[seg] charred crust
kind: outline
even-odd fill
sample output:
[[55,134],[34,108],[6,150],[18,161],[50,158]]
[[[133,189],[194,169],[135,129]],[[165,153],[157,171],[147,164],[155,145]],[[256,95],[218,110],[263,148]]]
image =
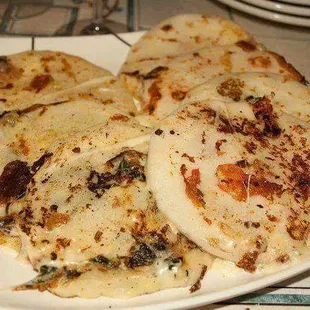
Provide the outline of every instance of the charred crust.
[[146,108],[151,116],[154,112],[157,105],[157,103],[162,97],[159,86],[160,81],[154,81],[148,89],[148,93],[150,96],[149,104],[145,107],[145,110]]
[[245,159],[241,160],[240,160],[236,162],[236,165],[241,168],[245,168],[249,166],[249,164],[247,160]]
[[81,150],[80,147],[76,147],[72,149],[72,152],[75,153],[80,153]]
[[288,254],[284,254],[280,255],[280,256],[276,258],[276,260],[278,263],[282,263],[283,264],[288,262],[289,260],[290,262],[290,258]]
[[288,233],[293,240],[301,241],[305,239],[306,238],[310,223],[308,221],[300,219],[298,216],[289,216],[287,219],[286,229]]
[[200,173],[199,169],[194,169],[191,171],[191,175],[186,177],[187,169],[185,164],[182,164],[180,168],[180,172],[183,178],[185,185],[185,192],[188,197],[196,207],[200,208],[205,206],[205,202],[203,197],[203,193],[201,191],[198,187],[201,181],[200,178]]
[[35,173],[43,166],[47,159],[48,159],[54,154],[52,153],[45,153],[45,154],[41,156],[38,160],[34,162],[31,168],[31,170],[34,174]]
[[163,133],[163,130],[159,129],[157,129],[154,133],[159,136]]
[[252,43],[245,41],[238,41],[235,45],[241,48],[243,51],[248,52],[252,52],[256,50],[256,46]]
[[201,282],[203,279],[206,273],[208,268],[207,267],[205,264],[202,268],[202,270],[198,279],[190,288],[190,293],[193,293],[197,291],[201,288]]
[[174,91],[171,94],[172,98],[178,101],[182,101],[185,97],[187,93],[187,92],[182,91],[178,90]]
[[1,175],[0,176],[0,202],[9,202],[11,198],[20,199],[25,195],[27,187],[32,177],[32,175],[27,163],[19,160],[16,160],[9,163],[5,166]]
[[125,187],[131,184],[136,180],[140,181],[145,182],[146,178],[144,172],[144,168],[140,161],[144,161],[145,155],[139,152],[131,150],[132,151],[125,151],[110,160],[106,163],[106,167],[111,171],[100,173],[94,170],[90,171],[90,175],[87,179],[87,186],[89,190],[95,194],[98,199],[108,190],[113,187],[120,186]]
[[109,269],[115,268],[116,266],[113,262],[104,256],[102,255],[98,255],[98,256],[90,260],[90,261],[94,263],[99,264]]
[[125,263],[128,268],[134,269],[138,267],[151,265],[155,260],[156,256],[154,252],[147,244],[143,243],[136,248],[135,246],[131,249],[132,255]]
[[50,259],[54,261],[55,260],[57,260],[57,254],[54,252],[52,252],[50,256],[52,258]]
[[73,269],[69,269],[66,267],[64,267],[64,269],[65,275],[67,279],[74,279],[80,277],[82,273],[78,271]]
[[263,135],[271,137],[277,137],[281,134],[281,130],[277,123],[277,115],[274,113],[270,98],[266,96],[265,96],[261,98],[257,98],[253,100],[249,100],[249,104],[250,104],[253,110],[255,117],[258,121],[262,121],[264,122],[264,126]]
[[250,272],[251,273],[255,272],[256,268],[255,264],[259,254],[257,251],[252,251],[254,252],[248,252],[243,255],[241,259],[241,260],[238,261],[236,265],[241,268],[242,268],[246,271]]
[[3,216],[5,217],[0,217],[0,232],[2,232],[6,234],[9,234],[15,225],[15,218],[12,216]]

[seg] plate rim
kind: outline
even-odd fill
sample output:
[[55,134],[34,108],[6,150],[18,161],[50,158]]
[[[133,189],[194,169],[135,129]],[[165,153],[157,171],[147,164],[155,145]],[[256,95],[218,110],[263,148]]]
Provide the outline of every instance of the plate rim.
[[310,17],[310,7],[304,7],[290,4],[282,2],[275,1],[259,0],[260,1],[254,0],[240,0],[246,3],[252,5],[250,6],[261,8],[269,11],[278,12],[284,14],[291,15],[295,15],[303,17]]
[[[191,296],[178,300],[160,302],[144,305],[130,306],[130,310],[152,310],[158,308],[168,310],[172,310],[176,309],[181,310],[190,309],[196,307],[203,306],[227,300],[235,297],[244,295],[264,288],[269,286],[286,280],[310,270],[310,259],[300,264],[297,264],[266,276],[262,277],[250,282],[235,286],[231,288],[222,290],[218,292],[208,293],[207,292],[201,295]],[[22,310],[29,309],[29,306],[24,307],[14,306],[12,307],[0,304],[0,309],[9,310]],[[71,306],[66,306],[59,309],[69,310],[76,309],[79,305],[73,305]],[[116,306],[115,309],[128,309],[127,307],[119,306],[121,307]],[[96,308],[98,306],[90,305],[90,309]],[[47,310],[55,309],[52,307],[48,307]],[[82,306],[83,309],[87,310],[88,307]]]
[[299,17],[292,15],[282,14],[278,12],[274,12],[270,11],[260,8],[254,7],[244,2],[236,0],[217,0],[217,1],[233,8],[239,11],[258,17],[262,19],[266,19],[275,22],[297,26],[310,27],[310,18],[303,17],[299,16]]
[[310,6],[310,4],[308,0],[276,0],[284,3],[286,3],[295,5],[299,5]]

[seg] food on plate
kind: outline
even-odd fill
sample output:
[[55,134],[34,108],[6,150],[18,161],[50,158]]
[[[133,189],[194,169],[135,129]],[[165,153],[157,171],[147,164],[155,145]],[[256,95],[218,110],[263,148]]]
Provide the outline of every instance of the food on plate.
[[134,91],[138,93],[141,99],[142,111],[144,118],[156,121],[162,119],[179,107],[188,91],[195,87],[212,79],[218,75],[229,72],[261,72],[278,73],[282,75],[288,80],[292,79],[305,84],[305,78],[291,65],[287,63],[283,57],[273,52],[258,49],[256,45],[244,41],[240,41],[232,45],[209,47],[204,47],[176,57],[161,67],[155,67],[146,74],[137,74],[130,78],[135,79],[138,86]]
[[53,99],[53,94],[67,90],[88,81],[102,77],[102,76],[111,75],[108,71],[97,66],[79,57],[59,52],[45,51],[30,51],[12,55],[0,57],[0,114],[13,110],[22,110],[36,104],[48,103],[54,103],[50,101],[44,96],[49,96]]
[[199,48],[203,48],[233,44],[239,41],[246,41],[255,44],[254,38],[238,25],[230,21],[217,17],[208,17],[207,15],[195,14],[187,14],[174,16],[163,21],[149,31],[136,43],[132,47],[120,71],[120,77],[125,83],[135,98],[143,102],[143,98],[141,98],[141,83],[145,79],[151,78],[158,73],[171,60],[180,55],[194,51]]
[[291,114],[307,122],[310,122],[310,88],[302,84],[295,80],[291,80],[278,74],[266,73],[251,73],[239,73],[229,74],[229,73],[216,77],[204,84],[204,87],[200,88],[200,91],[193,91],[188,94],[189,101],[199,101],[201,97],[218,99],[222,101],[235,102],[243,101],[251,97],[262,97],[266,95],[273,95],[273,107],[289,114]]
[[176,287],[189,287],[190,293],[198,290],[215,257],[230,261],[252,274],[261,266],[288,265],[310,258],[310,174],[310,92],[304,77],[280,55],[266,49],[244,30],[231,21],[199,14],[187,14],[169,18],[146,33],[131,49],[118,77],[78,57],[52,51],[30,52],[0,57],[0,220],[0,243],[12,247],[29,262],[38,274],[34,279],[14,287],[15,291],[35,289],[50,292],[61,297],[95,298],[99,297],[128,298]]
[[[108,76],[100,79],[100,88],[96,88],[94,92],[90,92],[87,97],[78,93],[71,96],[72,98],[65,101],[56,100],[54,104],[37,104],[22,110],[17,110],[5,113],[0,118],[0,135],[2,143],[0,147],[1,151],[0,156],[0,183],[3,187],[0,191],[0,215],[3,214],[8,203],[24,194],[27,184],[30,180],[31,176],[35,171],[28,173],[28,177],[24,176],[20,181],[20,190],[10,193],[10,187],[16,187],[15,181],[8,185],[5,184],[9,178],[14,178],[14,172],[22,168],[28,171],[26,167],[35,165],[39,159],[49,153],[49,149],[55,145],[60,143],[68,136],[84,130],[85,129],[99,124],[110,119],[126,119],[136,112],[136,108],[130,95],[113,76]],[[96,91],[101,92],[100,99],[90,95]]]
[[150,69],[160,65],[163,61],[168,60],[187,52],[203,47],[210,47],[218,45],[227,45],[235,43],[242,40],[252,42],[254,42],[254,38],[238,25],[228,20],[223,19],[219,17],[208,17],[207,15],[195,14],[185,14],[171,17],[163,21],[149,31],[136,43],[132,47],[122,68],[122,72],[137,70],[144,70],[140,73],[148,73]]
[[35,175],[28,188],[28,194],[12,208],[12,213],[22,209],[15,218],[17,222],[23,244],[23,250],[33,266],[40,274],[36,279],[16,288],[17,290],[34,288],[50,291],[58,296],[94,298],[102,295],[121,298],[125,298],[153,292],[165,288],[194,285],[211,264],[210,255],[201,251],[198,247],[177,232],[158,210],[154,201],[147,188],[144,168],[148,150],[149,130],[126,117],[113,119],[72,136],[51,152],[49,157]]
[[304,113],[309,111],[309,88],[296,82],[284,80],[282,76],[251,74],[230,75],[222,76],[210,83],[206,83],[192,90],[185,99],[182,107],[160,122],[150,142],[147,171],[148,184],[157,202],[158,208],[176,225],[179,230],[203,249],[214,255],[234,262],[240,267],[250,272],[254,272],[258,265],[270,263],[291,263],[310,256],[309,240],[310,218],[309,213],[310,175],[310,126]]

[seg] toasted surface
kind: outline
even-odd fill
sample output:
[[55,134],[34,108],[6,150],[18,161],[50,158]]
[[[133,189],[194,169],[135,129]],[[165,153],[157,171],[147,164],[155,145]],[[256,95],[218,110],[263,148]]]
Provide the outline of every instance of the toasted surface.
[[[264,50],[260,50],[253,44],[244,41],[240,41],[232,45],[209,47],[203,47],[175,57],[171,60],[166,62],[164,66],[154,67],[148,72],[136,73],[132,75],[126,73],[121,75],[126,79],[135,80],[134,84],[129,85],[133,92],[138,92],[142,109],[140,118],[148,120],[152,123],[155,123],[162,119],[178,108],[189,90],[201,84],[211,80],[216,76],[225,73],[260,72],[275,73],[283,75],[288,80],[295,80],[302,83],[306,83],[305,79],[291,64],[287,63],[283,57],[275,53]],[[131,85],[138,86],[132,88]]]
[[203,47],[221,46],[235,43],[242,40],[254,43],[254,39],[244,30],[236,24],[230,21],[217,17],[209,17],[205,15],[197,14],[184,14],[175,16],[163,21],[145,34],[137,43],[133,45],[123,66],[120,71],[120,77],[125,83],[135,98],[143,102],[141,83],[139,79],[140,76],[146,75],[154,69],[160,67],[165,67],[168,62],[176,57]]
[[[40,271],[45,280],[31,282],[16,289],[36,288],[42,290],[46,289],[62,297],[72,297],[77,296],[93,298],[101,295],[122,298],[131,297],[167,288],[192,285],[211,262],[210,256],[204,253],[176,231],[158,210],[146,186],[144,168],[148,146],[149,130],[130,120],[111,120],[104,124],[97,126],[71,137],[54,151],[52,155],[35,175],[28,189],[28,193],[14,210],[22,210],[17,217],[18,224],[22,237],[24,251],[35,269]],[[73,152],[77,147],[80,152]]]
[[[112,74],[107,71],[79,57],[74,56],[59,52],[45,51],[30,51],[8,56],[2,56],[0,59],[0,114],[7,111],[24,109],[35,104],[41,104],[45,96],[66,90],[88,81]],[[48,101],[44,103],[54,103]]]
[[[304,77],[280,56],[272,52],[258,50],[255,45],[242,41],[232,45],[220,46],[209,48],[202,48],[175,58],[167,63],[168,64],[151,77],[147,75],[134,77],[138,79],[137,83],[141,83],[142,95],[142,104],[143,114],[148,114],[150,119],[153,118],[157,121],[167,116],[182,104],[183,99],[189,90],[201,84],[211,80],[218,75],[229,72],[235,73],[250,72],[258,72],[277,73],[282,75],[287,80],[295,80],[304,84],[305,80]],[[157,70],[153,68],[153,73]]]
[[[208,252],[225,259],[233,261],[249,272],[253,272],[258,264],[294,262],[302,257],[309,257],[309,229],[310,225],[309,208],[310,127],[304,116],[299,119],[300,112],[310,102],[296,99],[304,96],[297,90],[301,87],[298,83],[285,81],[280,88],[273,88],[278,82],[276,78],[269,77],[265,79],[256,75],[265,87],[261,88],[250,78],[240,92],[237,86],[232,93],[225,85],[219,90],[226,96],[222,96],[207,83],[190,92],[185,100],[185,105],[161,122],[151,139],[147,170],[149,186],[158,204],[159,209],[187,236]],[[228,97],[228,93],[238,95],[238,100]],[[289,107],[294,101],[294,109]],[[309,100],[309,93],[305,99]]]
[[310,105],[310,88],[304,85],[295,80],[289,80],[287,77],[276,74],[268,73],[257,73],[252,72],[248,73],[240,73],[230,74],[228,73],[213,79],[199,89],[195,90],[188,94],[189,101],[198,101],[202,98],[218,99],[226,102],[238,102],[243,101],[250,97],[260,97],[272,95],[274,108],[280,110],[297,117],[306,122],[310,122],[310,113],[309,109]]
[[[133,45],[122,70],[125,71],[135,69],[130,65],[136,65],[143,62],[145,63],[159,60],[163,58],[167,59],[195,49],[201,47],[232,44],[241,40],[252,41],[252,37],[238,25],[228,20],[223,19],[219,17],[209,17],[205,15],[197,14],[185,14],[171,17],[163,21],[146,33],[137,43]],[[145,73],[150,72],[146,68]]]
[[[82,92],[77,92],[70,94],[66,93],[66,101],[58,100],[53,104],[37,104],[22,110],[8,112],[0,117],[0,135],[2,143],[0,147],[1,151],[0,158],[0,183],[2,187],[7,186],[7,191],[0,190],[0,215],[3,214],[6,205],[13,199],[20,196],[22,192],[14,192],[14,196],[10,197],[9,189],[16,186],[15,182],[24,183],[24,189],[30,179],[31,174],[36,172],[31,170],[33,165],[52,148],[56,145],[62,143],[69,135],[73,135],[88,128],[110,120],[126,121],[134,114],[136,109],[132,99],[128,93],[113,76],[105,77],[99,79],[100,88],[93,84],[91,88],[87,87],[87,96],[84,96]],[[24,171],[29,177],[22,176],[18,171],[20,171],[22,166]],[[9,180],[15,177],[15,181],[10,185]],[[64,98],[64,93],[57,98]]]

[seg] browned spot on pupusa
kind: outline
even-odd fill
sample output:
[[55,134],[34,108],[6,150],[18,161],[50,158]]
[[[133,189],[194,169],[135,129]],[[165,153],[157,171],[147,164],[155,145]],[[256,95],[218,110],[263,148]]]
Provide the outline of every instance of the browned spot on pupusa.
[[253,43],[245,41],[240,41],[235,44],[235,45],[243,49],[243,51],[247,52],[251,52],[256,50],[256,46]]
[[217,155],[220,156],[224,154],[226,152],[221,151],[221,147],[223,143],[227,142],[227,140],[225,139],[219,139],[221,140],[217,140],[215,144],[215,147],[217,151]]
[[[24,71],[24,70],[13,65],[11,61],[8,57],[4,56],[0,56],[0,87],[3,89],[9,89],[13,87],[13,85],[11,81],[19,79],[22,75]],[[12,87],[5,86],[5,85],[12,85]]]
[[242,258],[238,261],[236,265],[241,268],[242,268],[247,271],[252,273],[253,272],[257,269],[256,268],[255,264],[259,254],[257,251],[252,251],[254,252],[248,252],[244,254]]
[[167,24],[163,26],[162,25],[161,30],[162,30],[166,32],[171,31],[169,30],[173,30],[173,26],[169,24]]
[[203,279],[207,271],[207,266],[204,265],[202,269],[201,273],[198,279],[194,284],[195,285],[192,285],[190,289],[190,293],[193,293],[197,291],[201,288],[201,282]]
[[103,233],[101,231],[97,231],[94,237],[94,240],[97,242],[95,243],[99,243],[101,241]]
[[248,196],[254,196],[259,195],[269,200],[272,200],[274,196],[281,196],[282,192],[282,185],[277,184],[269,181],[263,176],[253,175],[246,174],[243,169],[233,164],[224,164],[218,166],[217,171],[217,177],[219,181],[218,185],[220,189],[226,192],[232,196],[235,200],[240,201],[246,201]]
[[187,158],[190,162],[195,163],[195,161],[194,157],[187,154],[188,153],[183,153],[182,158]]
[[293,183],[294,185],[294,189],[305,201],[308,200],[310,193],[310,166],[305,158],[300,154],[294,154],[292,159],[291,162],[291,169],[292,173],[290,177],[290,179]]
[[17,160],[9,163],[5,166],[2,173],[0,177],[0,202],[4,202],[4,203],[8,202],[12,197],[17,199],[22,197],[26,193],[27,186],[31,179],[32,175],[28,166],[26,162],[21,161]]
[[30,150],[23,136],[21,135],[19,136],[18,137],[18,145],[20,153],[26,156],[28,155]]
[[53,81],[53,77],[51,75],[47,74],[42,74],[34,77],[29,86],[24,89],[30,91],[34,91],[37,93],[38,93],[45,88]]
[[52,56],[45,56],[40,58],[40,61],[44,69],[45,74],[50,72],[50,69],[49,62],[54,61],[56,60],[55,56],[51,55]]
[[150,79],[154,79],[159,77],[161,73],[167,71],[169,68],[165,66],[160,66],[153,68],[151,71],[146,74],[141,76],[144,80]]
[[224,81],[217,87],[217,91],[220,95],[224,97],[228,97],[235,101],[240,101],[242,94],[242,89],[244,86],[244,82],[237,78],[228,78],[228,79]]
[[74,79],[76,79],[74,72],[72,71],[72,67],[70,63],[64,58],[62,58],[61,61],[63,65],[63,67],[62,71],[64,72],[70,77]]
[[231,55],[229,52],[225,52],[222,56],[221,54],[220,61],[220,63],[224,66],[224,70],[227,72],[231,72],[232,68]]
[[186,96],[186,92],[180,90],[176,90],[171,93],[172,98],[178,101],[182,101],[185,97]]
[[292,239],[300,241],[305,240],[309,227],[310,222],[307,221],[299,218],[297,215],[293,215],[295,216],[289,216],[287,220],[287,223],[286,228],[288,233]]
[[193,169],[191,172],[190,176],[185,176],[187,172],[187,170],[186,165],[182,164],[181,168],[180,166],[180,171],[184,181],[185,185],[185,192],[188,197],[196,207],[203,207],[205,206],[205,202],[203,198],[203,194],[198,187],[201,182],[200,177],[200,173],[199,169]]
[[156,109],[157,103],[162,97],[161,93],[160,92],[160,86],[159,88],[160,81],[156,81],[152,83],[148,90],[148,92],[150,96],[149,104],[144,108],[147,110],[148,110],[150,115],[152,115]]
[[70,218],[71,217],[67,214],[57,213],[54,213],[50,214],[46,221],[45,225],[46,229],[50,231],[65,224],[69,222]]
[[0,56],[0,74],[3,73],[8,73],[10,70],[10,65],[7,57],[5,56]]
[[276,261],[280,263],[284,263],[283,264],[291,260],[290,259],[290,258],[288,254],[284,254],[280,255],[279,257],[277,257]]
[[46,153],[42,155],[39,159],[34,162],[31,168],[31,170],[34,174],[35,173],[44,165],[46,161],[50,159],[53,154],[54,153]]
[[273,107],[271,103],[271,99],[267,96],[265,96],[252,101],[250,100],[249,102],[251,106],[256,119],[263,122],[264,123],[264,127],[263,134],[270,137],[277,137],[281,134],[281,130],[277,123],[277,118],[278,118],[277,114],[273,111]]
[[123,121],[125,122],[129,120],[129,117],[126,116],[121,114],[115,114],[109,118],[111,119],[109,120],[119,121]]
[[255,56],[257,57],[252,57],[248,59],[248,60],[252,67],[257,68],[262,68],[266,69],[271,66],[271,61],[269,57],[265,56]]

